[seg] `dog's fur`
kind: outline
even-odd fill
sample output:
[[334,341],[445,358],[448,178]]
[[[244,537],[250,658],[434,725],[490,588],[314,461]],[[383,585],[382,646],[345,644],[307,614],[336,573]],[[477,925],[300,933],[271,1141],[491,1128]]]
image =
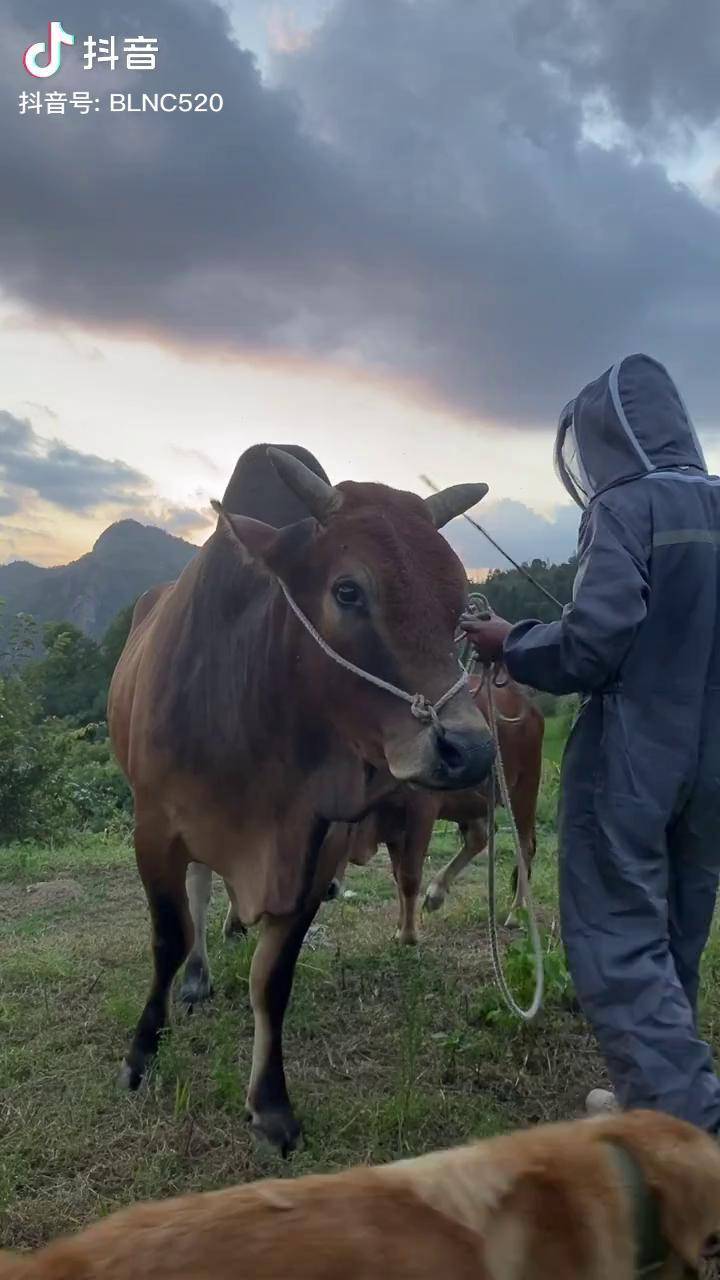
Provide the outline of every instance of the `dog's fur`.
[[382,1167],[359,1167],[343,1173],[264,1182],[131,1207],[29,1256],[0,1253],[0,1280],[290,1280],[438,1280],[613,1280],[631,1280],[634,1275],[633,1207],[611,1148],[613,1143],[629,1153],[659,1203],[663,1235],[673,1254],[656,1279],[670,1280],[697,1265],[709,1238],[720,1228],[720,1150],[710,1137],[679,1121],[653,1113],[639,1112],[591,1123],[584,1121],[539,1128]]

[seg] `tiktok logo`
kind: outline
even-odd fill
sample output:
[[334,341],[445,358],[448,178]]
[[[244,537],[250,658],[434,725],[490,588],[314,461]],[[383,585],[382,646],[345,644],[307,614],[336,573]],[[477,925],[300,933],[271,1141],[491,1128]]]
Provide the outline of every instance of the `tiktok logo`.
[[[50,21],[48,28],[48,39],[47,43],[40,41],[28,47],[23,56],[23,64],[27,72],[34,77],[45,78],[52,76],[60,69],[62,54],[62,45],[75,45],[75,36],[65,32],[61,21]],[[47,55],[47,62],[41,66],[38,61],[43,55]]]

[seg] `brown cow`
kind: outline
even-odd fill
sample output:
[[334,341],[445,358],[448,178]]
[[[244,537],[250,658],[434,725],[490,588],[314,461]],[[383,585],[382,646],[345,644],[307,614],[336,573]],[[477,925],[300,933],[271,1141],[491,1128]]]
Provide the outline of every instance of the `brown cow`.
[[[175,583],[159,593],[149,609],[142,603],[110,686],[109,723],[114,750],[135,794],[135,850],[153,921],[153,983],[125,1061],[124,1079],[131,1088],[139,1086],[167,1021],[170,988],[194,936],[185,887],[189,862],[201,862],[225,878],[243,923],[263,921],[249,981],[256,1028],[247,1106],[255,1128],[285,1151],[294,1144],[299,1131],[286,1088],[282,1052],[282,1026],[299,948],[337,867],[338,841],[326,838],[331,824],[358,820],[393,778],[428,788],[457,789],[480,783],[488,774],[495,749],[486,724],[465,688],[459,688],[453,634],[466,603],[465,572],[438,529],[484,496],[487,485],[462,485],[425,499],[376,484],[329,485],[313,458],[309,467],[290,452],[259,446],[241,457],[219,512],[218,528]],[[291,607],[291,601],[345,660],[405,691],[407,702],[350,672],[326,653]],[[282,489],[278,476],[299,502],[304,518],[288,522],[263,495]],[[439,711],[428,709],[453,691]]]
[[[401,787],[384,797],[367,817],[353,829],[343,863],[331,889],[331,896],[336,896],[346,863],[366,866],[383,843],[387,846],[398,890],[399,906],[398,941],[413,946],[417,941],[417,905],[423,870],[435,823],[440,819],[457,823],[463,839],[461,851],[430,881],[423,904],[427,910],[437,910],[443,903],[454,880],[475,856],[486,848],[488,835],[487,783],[481,787],[442,795]],[[516,683],[510,681],[492,688],[497,711],[500,749],[525,866],[529,876],[536,848],[536,807],[542,767],[543,717]],[[472,679],[473,697],[484,718],[488,717],[487,686],[480,678]],[[516,910],[523,906],[516,869],[513,874],[514,899],[507,924],[514,923]],[[226,934],[232,930],[232,908],[226,926]]]

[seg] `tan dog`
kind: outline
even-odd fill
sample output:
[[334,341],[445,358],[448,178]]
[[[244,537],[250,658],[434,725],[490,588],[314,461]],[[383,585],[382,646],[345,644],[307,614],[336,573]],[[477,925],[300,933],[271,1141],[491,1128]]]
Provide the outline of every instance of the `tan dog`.
[[[265,1182],[132,1207],[29,1256],[0,1254],[0,1280],[347,1280],[623,1280],[642,1274],[668,1280],[695,1268],[720,1224],[720,1151],[712,1139],[682,1122],[652,1113],[639,1112],[592,1123],[584,1121],[535,1129],[382,1167],[360,1167],[344,1173]],[[639,1242],[657,1209],[649,1253],[655,1256],[662,1236],[659,1265]]]

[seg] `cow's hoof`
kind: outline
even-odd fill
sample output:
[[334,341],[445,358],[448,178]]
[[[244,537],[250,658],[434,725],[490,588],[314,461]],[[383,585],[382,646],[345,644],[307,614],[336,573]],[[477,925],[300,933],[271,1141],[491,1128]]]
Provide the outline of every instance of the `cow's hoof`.
[[225,941],[235,941],[244,939],[247,935],[247,929],[240,919],[228,913],[223,926],[223,934]]
[[423,909],[431,912],[440,909],[444,903],[447,891],[433,881],[426,892],[423,903]]
[[520,926],[520,922],[514,910],[511,910],[505,921],[504,928],[511,930],[517,930]]
[[326,892],[325,899],[327,901],[334,901],[340,896],[341,890],[341,884],[335,877],[330,883]]
[[397,928],[395,935],[395,939],[400,945],[407,946],[417,946],[418,942],[417,934],[405,932],[402,930]]
[[252,1131],[256,1138],[268,1143],[285,1158],[296,1149],[301,1133],[301,1128],[292,1111],[288,1108],[259,1112],[248,1110],[248,1118],[251,1124]]
[[210,999],[213,993],[213,987],[210,972],[199,958],[190,960],[185,968],[183,979],[179,994],[181,1001],[189,1013],[196,1004]]

